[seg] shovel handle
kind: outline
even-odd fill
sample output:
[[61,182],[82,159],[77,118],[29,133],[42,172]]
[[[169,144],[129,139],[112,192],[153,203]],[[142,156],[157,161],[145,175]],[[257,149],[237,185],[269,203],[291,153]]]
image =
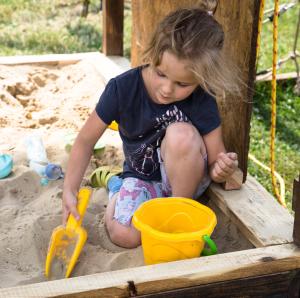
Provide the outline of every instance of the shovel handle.
[[71,213],[69,217],[66,226],[67,229],[75,229],[79,226],[81,226],[82,221],[86,211],[91,193],[91,189],[86,187],[79,189],[79,191],[77,197],[77,209],[80,216],[80,219],[77,221]]

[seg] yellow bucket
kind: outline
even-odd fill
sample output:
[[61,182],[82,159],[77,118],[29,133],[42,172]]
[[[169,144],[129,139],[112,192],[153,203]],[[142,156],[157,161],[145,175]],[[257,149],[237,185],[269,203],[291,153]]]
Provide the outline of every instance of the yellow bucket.
[[[156,198],[143,203],[135,212],[133,218],[133,224],[141,233],[141,237],[145,264],[147,265],[184,259],[198,257],[201,255],[208,255],[217,253],[217,249],[215,243],[209,238],[214,229],[217,222],[215,213],[209,208],[194,200],[185,198],[173,198]],[[205,243],[207,243],[210,249],[204,249]]]

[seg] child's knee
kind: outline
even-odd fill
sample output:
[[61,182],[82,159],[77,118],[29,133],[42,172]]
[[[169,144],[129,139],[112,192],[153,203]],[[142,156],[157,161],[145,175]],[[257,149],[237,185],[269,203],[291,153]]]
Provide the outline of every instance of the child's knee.
[[203,140],[201,136],[194,126],[188,123],[184,122],[179,122],[170,125],[167,129],[164,141],[167,148],[171,150],[173,149],[177,152],[181,154],[186,153],[190,153],[194,150],[199,150],[195,148],[205,147]]
[[140,245],[141,243],[140,232],[131,226],[125,226],[121,224],[117,221],[115,220],[110,221],[112,222],[106,223],[108,233],[110,238],[113,243],[119,246],[126,248],[134,248]]

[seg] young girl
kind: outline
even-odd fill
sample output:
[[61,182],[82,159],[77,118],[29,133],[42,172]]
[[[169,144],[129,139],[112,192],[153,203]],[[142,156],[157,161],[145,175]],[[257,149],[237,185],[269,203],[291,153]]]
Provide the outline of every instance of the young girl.
[[140,233],[132,226],[131,221],[134,212],[143,202],[158,197],[181,197],[196,198],[203,193],[211,181],[224,182],[237,167],[237,155],[233,153],[226,153],[222,138],[219,114],[214,96],[231,90],[235,86],[227,75],[221,54],[224,41],[224,34],[222,28],[213,17],[202,9],[180,9],[167,16],[159,25],[145,53],[146,64],[128,71],[109,81],[95,109],[79,133],[72,150],[65,179],[63,197],[63,219],[65,223],[70,212],[78,219],[76,207],[76,196],[83,176],[89,162],[95,144],[114,119],[119,125],[119,132],[122,139],[125,158],[121,188],[110,198],[105,215],[105,222],[111,241],[120,246],[130,248],[140,245]]

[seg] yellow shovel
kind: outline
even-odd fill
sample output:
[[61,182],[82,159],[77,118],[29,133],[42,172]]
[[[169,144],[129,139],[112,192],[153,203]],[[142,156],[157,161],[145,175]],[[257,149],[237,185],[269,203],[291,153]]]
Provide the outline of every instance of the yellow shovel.
[[81,219],[77,222],[73,215],[69,216],[66,226],[59,226],[53,230],[49,245],[45,266],[45,273],[46,277],[53,279],[64,278],[62,277],[68,278],[70,275],[74,267],[84,245],[87,238],[87,233],[85,229],[80,226],[87,207],[91,193],[90,188],[81,188],[77,197],[77,209]]

